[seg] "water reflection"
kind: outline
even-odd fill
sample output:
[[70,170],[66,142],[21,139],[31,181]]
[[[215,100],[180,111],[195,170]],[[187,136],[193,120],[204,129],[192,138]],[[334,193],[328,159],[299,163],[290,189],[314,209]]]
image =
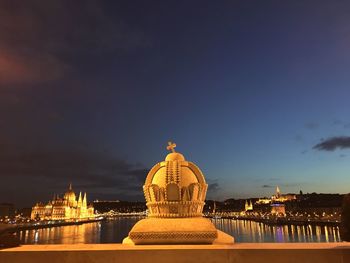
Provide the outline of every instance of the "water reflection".
[[311,225],[301,226],[292,225],[276,226],[270,226],[260,223],[251,221],[241,220],[219,219],[213,219],[213,221],[218,228],[234,236],[236,242],[341,242],[339,231],[339,227],[325,226],[315,226]]
[[67,244],[90,243],[120,243],[123,238],[127,236],[129,231],[136,222],[143,217],[121,217],[111,221],[96,222],[79,225],[74,225],[58,227],[46,228],[42,229],[21,231],[15,234],[19,237],[22,244]]
[[[120,243],[128,234],[133,225],[143,217],[121,217],[113,220],[91,223],[80,225],[57,227],[43,229],[22,231],[17,233],[20,239],[22,244],[65,244],[88,243]],[[262,223],[244,220],[218,219],[212,219],[217,228],[234,236],[236,242],[340,242],[339,227],[313,226],[309,225],[305,226],[288,225],[280,226],[269,226]]]
[[19,236],[22,243],[27,244],[63,244],[86,243],[99,243],[99,230],[101,223],[100,222],[96,223],[86,224],[80,225],[76,225],[60,227],[46,228],[42,229],[32,230],[23,231],[19,232]]

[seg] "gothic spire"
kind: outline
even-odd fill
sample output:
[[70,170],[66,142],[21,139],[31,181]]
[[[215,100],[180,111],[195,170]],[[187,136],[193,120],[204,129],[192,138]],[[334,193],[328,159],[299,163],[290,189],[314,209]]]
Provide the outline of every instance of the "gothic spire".
[[79,203],[81,206],[82,202],[82,194],[80,190],[78,201],[78,205]]
[[83,200],[83,204],[82,204],[85,208],[87,205],[87,200],[86,191],[84,194]]

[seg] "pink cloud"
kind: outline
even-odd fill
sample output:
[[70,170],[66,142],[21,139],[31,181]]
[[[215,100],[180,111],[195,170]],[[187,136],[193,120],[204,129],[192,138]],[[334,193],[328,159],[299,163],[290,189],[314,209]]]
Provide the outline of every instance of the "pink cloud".
[[43,82],[57,79],[63,76],[63,75],[69,68],[69,67],[50,54],[41,54],[37,53],[31,54],[22,53],[22,54],[11,52],[6,52],[6,49],[0,49],[0,84],[6,85],[11,84],[17,84],[39,82]]

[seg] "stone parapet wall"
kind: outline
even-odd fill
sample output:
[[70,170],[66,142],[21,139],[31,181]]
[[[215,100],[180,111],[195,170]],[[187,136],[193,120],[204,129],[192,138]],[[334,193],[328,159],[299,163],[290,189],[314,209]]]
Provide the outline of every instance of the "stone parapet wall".
[[272,262],[295,263],[345,263],[350,262],[350,243],[342,242],[344,243],[288,243],[280,244],[272,243],[245,243],[230,245],[143,245],[137,246],[117,244],[87,244],[65,245],[25,245],[20,247],[0,250],[0,263],[41,263],[45,262],[56,263],[81,262],[87,263],[98,262],[110,263],[115,262],[131,263],[132,262],[152,263],[157,262],[177,263],[186,262],[212,262],[253,263],[268,263]]

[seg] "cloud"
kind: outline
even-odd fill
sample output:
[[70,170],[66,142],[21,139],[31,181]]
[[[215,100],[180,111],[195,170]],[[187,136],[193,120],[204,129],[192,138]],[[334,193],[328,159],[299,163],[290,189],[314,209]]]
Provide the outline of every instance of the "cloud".
[[294,141],[301,143],[299,142],[304,142],[304,139],[302,135],[298,134],[296,135],[295,135],[294,139],[296,140]]
[[207,179],[208,183],[208,194],[211,195],[209,194],[214,194],[218,192],[221,189],[218,182],[218,179],[210,180],[212,179]]
[[301,183],[290,183],[282,184],[279,186],[288,188],[291,187],[297,187],[304,184],[305,183],[299,182]]
[[[26,186],[33,191],[45,185],[45,189],[44,193],[48,194],[52,191],[64,191],[68,183],[72,182],[75,188],[82,189],[91,193],[105,193],[120,199],[126,198],[139,199],[142,195],[142,186],[149,170],[142,165],[135,163],[131,163],[125,160],[114,157],[104,152],[97,152],[81,151],[77,149],[69,151],[60,151],[56,149],[46,150],[31,149],[26,150],[10,147],[1,147],[0,152],[0,169],[1,179],[4,184],[9,181],[24,181],[30,183]],[[0,196],[0,200],[6,197]]]
[[319,143],[314,146],[313,149],[314,149],[322,151],[333,151],[337,149],[343,149],[350,148],[350,137],[348,136],[340,136],[336,137],[333,137],[323,140]]
[[281,189],[281,187],[286,188],[295,187],[301,185],[303,185],[303,183],[280,183],[277,185],[278,184],[274,185],[265,184],[260,187],[265,188],[276,188],[278,185]]
[[59,79],[75,70],[80,70],[78,64],[85,64],[88,56],[90,64],[94,64],[94,57],[103,54],[109,54],[117,52],[124,52],[149,45],[149,41],[142,32],[138,31],[119,19],[118,13],[108,12],[100,1],[90,0],[86,1],[78,0],[73,2],[68,0],[56,1],[44,1],[36,0],[21,2],[17,2],[9,0],[0,1],[0,84],[5,85],[28,83],[34,83]]
[[333,125],[336,126],[342,125],[344,123],[342,121],[338,119],[334,119],[332,122]]
[[0,50],[0,83],[4,85],[13,84],[29,83],[38,82],[43,82],[52,80],[60,78],[66,72],[70,69],[70,66],[59,60],[58,58],[51,54],[47,53],[42,54],[38,52],[33,51],[29,53],[26,52],[22,54],[19,52],[16,53],[5,49],[6,50]]
[[272,181],[279,181],[280,179],[281,178],[272,177],[267,180]]
[[319,126],[319,123],[313,122],[307,122],[307,124],[306,122],[304,126],[306,126],[304,127],[310,130],[314,130],[318,128],[319,128],[320,124]]

